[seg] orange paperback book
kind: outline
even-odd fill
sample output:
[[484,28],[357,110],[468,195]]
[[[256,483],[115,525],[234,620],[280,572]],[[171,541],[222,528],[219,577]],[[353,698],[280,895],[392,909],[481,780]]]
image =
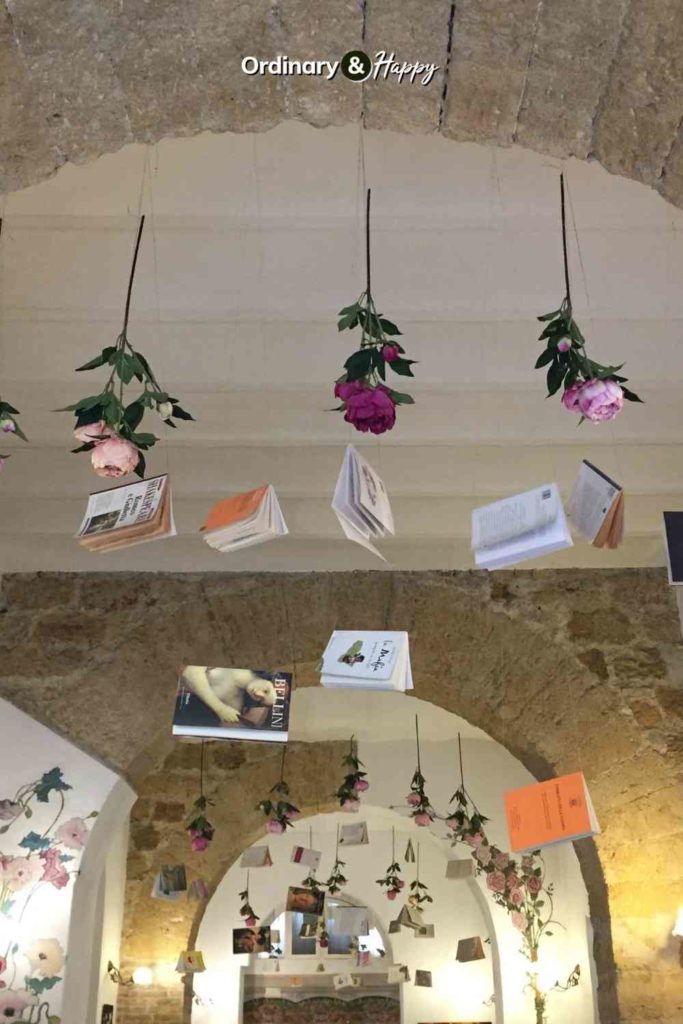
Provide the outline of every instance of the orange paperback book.
[[511,848],[513,852],[529,851],[558,843],[596,835],[600,829],[582,771],[571,774],[521,788],[505,794],[505,809]]
[[220,551],[231,551],[262,542],[288,533],[275,491],[271,485],[265,485],[256,489],[220,501],[211,508],[201,529],[207,544]]
[[219,501],[211,508],[201,529],[203,531],[211,531],[223,528],[250,517],[255,514],[267,492],[269,486],[265,485],[254,490]]

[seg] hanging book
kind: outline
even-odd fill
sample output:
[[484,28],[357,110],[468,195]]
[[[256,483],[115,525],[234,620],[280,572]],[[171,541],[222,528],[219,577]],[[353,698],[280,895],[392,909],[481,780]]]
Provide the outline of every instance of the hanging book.
[[232,935],[233,939],[233,954],[248,954],[269,953],[271,950],[271,931],[269,927],[262,927],[260,928],[245,928],[233,929]]
[[569,504],[569,516],[580,533],[596,548],[617,548],[623,539],[624,525],[624,496],[621,487],[585,459],[583,460],[578,476],[573,488]]
[[292,678],[291,673],[203,666],[186,666],[182,669],[178,683],[172,732],[174,736],[283,742],[287,742]]
[[522,852],[541,848],[565,841],[589,837],[599,833],[600,829],[582,771],[534,784],[505,793],[505,810],[512,852]]
[[431,971],[421,970],[415,970],[415,986],[422,987],[432,987],[432,975]]
[[570,547],[572,543],[557,485],[552,483],[476,509],[472,513],[472,547],[477,567],[489,569],[498,569]]
[[475,873],[475,863],[473,858],[462,859],[457,858],[447,860],[446,871],[446,879],[462,880],[474,877]]
[[180,973],[199,973],[205,971],[206,969],[202,952],[195,950],[190,951],[183,951],[180,955],[175,970]]
[[414,847],[411,839],[409,839],[406,848],[404,859],[406,863],[415,863],[416,859]]
[[298,935],[301,938],[315,938],[318,932],[319,920],[317,917],[312,917],[308,915],[302,915],[302,923],[299,930]]
[[162,890],[165,894],[181,893],[187,891],[187,882],[185,865],[163,865],[160,872],[160,882]]
[[435,928],[433,924],[425,924],[414,930],[414,937],[427,938],[435,938]]
[[401,922],[397,919],[389,922],[388,929],[389,934],[395,934],[400,933],[401,929]]
[[356,966],[361,967],[367,966],[370,962],[370,950],[364,949],[357,952],[356,961]]
[[293,846],[291,857],[291,862],[304,865],[314,872],[318,869],[321,858],[321,852],[316,850],[299,846]]
[[334,630],[322,657],[321,684],[326,687],[371,690],[405,691],[413,688],[408,632],[388,631],[350,631]]
[[457,949],[456,958],[457,962],[466,963],[485,959],[485,955],[481,938],[477,936],[472,937],[459,940]]
[[331,918],[334,923],[334,931],[341,935],[356,937],[369,935],[369,924],[367,907],[336,906],[332,909]]
[[414,929],[422,927],[424,923],[422,911],[418,908],[404,904],[397,918],[398,923],[402,926]]
[[369,842],[368,828],[366,822],[353,822],[355,823],[342,825],[340,829],[339,838],[339,845],[351,846],[360,845],[367,845]]
[[202,878],[192,880],[188,888],[187,895],[187,899],[191,901],[203,901],[208,899],[209,895],[208,887]]
[[332,507],[347,538],[354,541],[384,560],[384,556],[377,550],[372,541],[394,533],[394,523],[388,495],[384,483],[376,472],[354,447],[349,445],[346,450],[333,498]]
[[241,858],[240,865],[243,868],[256,868],[265,866],[270,867],[273,863],[269,848],[268,846],[258,846],[249,848],[245,850]]
[[236,550],[288,534],[288,530],[275,492],[271,485],[264,485],[256,489],[218,502],[210,510],[203,525],[200,529],[207,544],[220,551],[224,552]]
[[90,495],[84,518],[76,535],[80,545],[88,550],[103,552],[176,535],[169,478],[166,474],[98,492]]
[[161,899],[173,902],[180,900],[182,893],[181,891],[175,891],[171,892],[163,889],[161,871],[155,876],[151,892],[151,897],[155,899]]
[[290,911],[319,916],[323,915],[325,893],[321,890],[317,891],[303,886],[290,886],[288,890],[285,910]]
[[673,585],[683,585],[683,512],[679,511],[663,512],[667,563],[669,583]]

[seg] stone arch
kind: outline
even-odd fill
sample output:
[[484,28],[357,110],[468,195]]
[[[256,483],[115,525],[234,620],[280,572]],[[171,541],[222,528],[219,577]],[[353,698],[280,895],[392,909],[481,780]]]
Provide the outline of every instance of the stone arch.
[[[410,0],[397,6],[379,0],[323,5],[290,0],[218,3],[202,0],[190,10],[178,4],[114,5],[99,1],[65,11],[56,32],[48,0],[31,5],[11,4],[0,14],[0,108],[4,112],[0,191],[11,191],[47,178],[66,162],[82,163],[133,142],[155,142],[163,137],[212,132],[262,132],[287,119],[300,119],[318,127],[363,120],[367,127],[427,134],[504,146],[519,144],[547,154],[598,160],[610,171],[632,177],[654,188],[676,205],[683,205],[683,147],[680,120],[682,17],[675,4],[625,5],[599,0],[588,7],[523,0],[504,5],[446,0]],[[400,61],[432,63],[438,68],[428,84],[378,80],[359,86],[337,73],[334,78],[243,74],[242,57],[339,60],[347,50],[395,53]]]
[[[576,843],[590,902],[602,1024],[653,1018],[674,1020],[683,992],[675,945],[668,939],[683,860],[681,771],[683,670],[677,607],[661,570],[571,571],[496,573],[359,573],[172,576],[153,575],[4,577],[3,589],[8,611],[0,618],[1,694],[123,772],[135,786],[161,766],[171,750],[167,718],[177,665],[185,661],[256,663],[295,668],[299,686],[315,684],[314,664],[331,629],[362,618],[369,629],[390,625],[410,630],[417,696],[468,719],[506,747],[540,779],[581,766],[586,774],[604,832],[597,842]],[[222,756],[237,770],[249,764],[250,753],[228,744]],[[148,807],[148,829],[185,809]],[[665,842],[667,874],[660,882],[649,877]],[[242,848],[255,827],[247,813],[240,818]],[[130,858],[129,878],[136,882],[136,858]],[[324,761],[314,776],[325,779]],[[156,737],[148,723],[158,721]]]

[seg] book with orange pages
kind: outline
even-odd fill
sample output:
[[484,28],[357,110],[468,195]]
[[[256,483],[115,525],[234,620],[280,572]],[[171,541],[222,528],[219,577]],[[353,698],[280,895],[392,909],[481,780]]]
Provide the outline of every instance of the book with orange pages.
[[599,833],[600,829],[582,771],[570,774],[505,793],[505,809],[511,848],[515,853],[538,849],[559,843],[588,837]]
[[256,489],[220,501],[211,508],[201,529],[207,544],[220,551],[231,551],[266,541],[274,537],[286,535],[289,531],[284,520],[276,494],[271,485],[264,485]]

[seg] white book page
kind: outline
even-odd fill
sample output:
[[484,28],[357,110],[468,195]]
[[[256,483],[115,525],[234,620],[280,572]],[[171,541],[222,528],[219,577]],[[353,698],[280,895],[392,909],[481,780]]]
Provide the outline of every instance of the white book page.
[[393,535],[395,531],[393,517],[387,491],[381,478],[363,456],[352,448],[354,458],[357,468],[357,478],[358,482],[357,499],[362,509],[376,524],[382,533],[388,532]]
[[491,547],[474,552],[476,565],[488,569],[501,568],[573,546],[572,540],[561,503],[560,502],[556,520],[520,538],[516,538]]
[[166,475],[141,481],[124,487],[120,487],[90,495],[84,518],[76,536],[80,537],[113,530],[134,524],[146,522],[154,518],[162,498],[167,478]]
[[556,484],[551,484],[472,510],[472,548],[475,550],[496,545],[539,529],[553,522],[557,518],[560,502]]
[[582,535],[591,542],[595,539],[614,502],[618,497],[620,490],[614,483],[603,476],[584,460],[582,464],[570,498],[569,507],[569,516]]
[[272,485],[269,485],[267,493],[268,515],[268,522],[269,530],[272,534],[279,535],[285,535],[289,533],[281,509],[276,493]]
[[[332,502],[332,508],[343,526],[343,520],[352,525],[359,532],[369,539],[370,533],[368,525],[363,516],[358,511],[355,504],[353,481],[354,472],[353,453],[353,446],[347,446],[335,489]],[[355,536],[349,538],[356,540]]]
[[337,516],[344,533],[347,538],[359,544],[374,554],[382,560],[386,562],[386,559],[370,540],[368,534],[363,532],[349,519],[344,515],[337,511]]

